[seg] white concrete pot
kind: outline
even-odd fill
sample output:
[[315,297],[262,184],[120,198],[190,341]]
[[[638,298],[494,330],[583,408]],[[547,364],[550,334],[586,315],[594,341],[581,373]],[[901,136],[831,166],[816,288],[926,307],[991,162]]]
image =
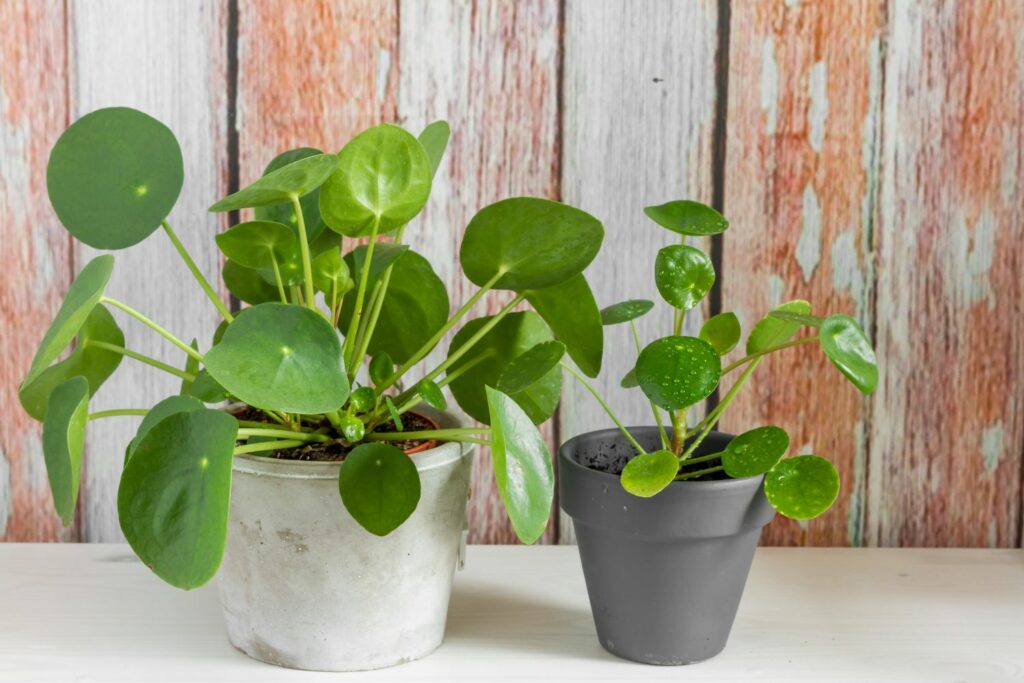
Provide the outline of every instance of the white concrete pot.
[[[421,476],[421,497],[416,510],[402,526],[384,538],[368,533],[349,515],[338,495],[338,473],[341,463],[289,461],[246,455],[235,457],[227,543],[218,581],[229,639],[236,648],[261,661],[293,668],[328,671],[367,670],[395,665],[423,657],[437,648],[443,639],[453,573],[463,558],[472,449],[468,444],[448,443],[411,455]],[[459,421],[449,414],[432,415],[445,427],[459,426]]]

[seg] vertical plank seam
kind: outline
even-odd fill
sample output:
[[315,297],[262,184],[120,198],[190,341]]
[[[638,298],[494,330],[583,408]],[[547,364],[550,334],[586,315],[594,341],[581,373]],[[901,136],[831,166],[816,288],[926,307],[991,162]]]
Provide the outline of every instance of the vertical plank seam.
[[[555,134],[555,151],[553,162],[556,167],[553,172],[557,201],[563,201],[563,183],[562,172],[565,167],[564,158],[564,76],[566,0],[558,0],[556,40],[556,109],[557,124]],[[552,544],[557,545],[561,544],[560,508],[558,479],[559,477],[558,456],[562,435],[561,423],[562,401],[560,400],[552,419],[552,430],[555,450],[552,456],[555,475],[555,486],[550,523],[554,525]]]
[[[711,165],[712,207],[725,215],[725,180],[727,148],[727,127],[731,24],[731,0],[717,0],[716,32],[717,36],[715,71],[715,100]],[[709,295],[709,316],[715,316],[723,311],[722,295],[725,275],[723,265],[723,235],[711,236],[710,257],[717,277]],[[715,408],[720,401],[720,388],[716,387],[706,402],[706,413]]]
[[[228,0],[226,28],[226,84],[227,88],[226,105],[227,129],[226,133],[227,151],[227,171],[228,195],[240,189],[239,135],[237,125],[238,90],[239,80],[238,50],[239,28],[239,11],[238,0]],[[240,310],[241,302],[232,292],[229,296],[229,303],[232,313]],[[228,212],[228,225],[236,224],[239,220],[239,210]]]

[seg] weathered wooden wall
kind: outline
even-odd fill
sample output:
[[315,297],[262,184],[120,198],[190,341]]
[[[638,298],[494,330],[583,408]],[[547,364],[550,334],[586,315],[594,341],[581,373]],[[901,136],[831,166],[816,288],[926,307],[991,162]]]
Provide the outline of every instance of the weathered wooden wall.
[[[768,421],[788,428],[798,449],[832,456],[845,478],[837,509],[807,525],[776,520],[764,536],[767,544],[1020,546],[1024,463],[1024,260],[1020,246],[1024,231],[1024,8],[1015,0],[970,3],[939,0],[531,0],[527,2],[423,0],[223,0],[212,2],[9,0],[0,4],[0,231],[7,260],[0,272],[0,538],[7,540],[118,540],[114,501],[121,448],[136,426],[131,420],[92,423],[79,515],[68,531],[51,514],[37,426],[20,412],[15,389],[72,275],[93,253],[68,239],[45,200],[45,165],[49,148],[64,126],[86,111],[116,103],[142,108],[170,124],[184,144],[188,181],[172,222],[211,278],[220,266],[211,236],[225,224],[204,210],[214,199],[257,176],[275,153],[300,144],[336,149],[356,131],[385,119],[417,130],[435,117],[450,120],[454,136],[429,206],[408,236],[432,260],[457,303],[471,291],[453,259],[465,223],[478,208],[501,197],[528,194],[564,199],[600,216],[608,228],[604,250],[589,273],[601,305],[629,297],[654,297],[653,253],[671,238],[641,216],[643,205],[683,196],[714,202],[734,223],[725,237],[701,244],[717,259],[720,287],[687,327],[693,332],[706,314],[733,309],[748,327],[768,308],[788,298],[810,298],[819,312],[847,311],[859,318],[877,342],[883,377],[875,397],[861,398],[814,349],[795,349],[765,364],[723,426],[734,431]],[[119,257],[112,291],[185,337],[208,337],[217,319],[183,269],[157,236]],[[616,388],[634,353],[627,330],[611,328],[601,382],[628,423],[648,422],[645,402]],[[513,541],[481,453],[471,508],[472,541]],[[174,388],[128,360],[94,406],[146,405]],[[552,442],[607,424],[588,396],[568,383],[562,408],[547,431]],[[174,358],[162,341],[125,322],[128,345],[157,357]],[[545,541],[572,542],[571,525],[553,523]],[[666,323],[649,316],[640,327],[647,340],[665,333]]]

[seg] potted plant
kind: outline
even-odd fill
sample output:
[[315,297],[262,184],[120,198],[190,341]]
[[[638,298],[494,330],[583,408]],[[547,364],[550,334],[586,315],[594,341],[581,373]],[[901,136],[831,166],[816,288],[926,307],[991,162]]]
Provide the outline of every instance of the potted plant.
[[[685,238],[720,234],[729,223],[714,209],[692,201],[676,201],[644,209],[653,222],[682,236],[683,242],[662,248],[653,267],[658,292],[673,309],[669,335],[642,346],[634,320],[653,309],[652,301],[630,300],[602,309],[604,325],[630,324],[638,356],[634,367],[621,382],[623,388],[639,388],[651,406],[655,426],[626,429],[582,374],[565,365],[602,405],[617,428],[583,434],[567,441],[559,451],[560,505],[573,521],[600,644],[617,656],[651,664],[685,664],[710,658],[724,649],[762,528],[777,512],[800,521],[822,515],[833,503],[839,491],[839,474],[829,461],[816,455],[785,456],[790,445],[787,433],[777,426],[759,426],[735,437],[714,431],[723,414],[767,355],[799,345],[814,343],[861,392],[872,393],[878,380],[875,354],[859,325],[847,315],[814,316],[808,301],[789,301],[771,311],[749,331],[744,356],[725,365],[721,359],[739,344],[742,329],[735,313],[725,312],[707,319],[697,337],[681,335],[684,314],[698,305],[716,281],[712,262],[702,251],[685,243]],[[724,376],[739,374],[708,414],[688,428],[687,412],[717,389]],[[803,328],[813,333],[792,339]]]
[[[234,313],[224,305],[167,221],[183,183],[182,154],[170,129],[142,112],[113,107],[85,115],[64,132],[51,152],[47,175],[49,196],[60,221],[79,240],[98,249],[123,249],[161,230],[224,319],[212,339],[187,342],[129,304],[103,294],[114,260],[103,254],[82,267],[38,350],[18,393],[26,412],[43,422],[44,454],[55,505],[65,525],[74,519],[86,424],[95,419],[142,415],[139,431],[127,446],[118,494],[120,527],[136,554],[164,581],[186,590],[207,583],[222,564],[221,595],[230,641],[252,657],[290,667],[339,671],[382,667],[422,657],[442,640],[451,581],[463,541],[472,445],[490,444],[497,485],[516,533],[527,544],[539,539],[553,500],[552,462],[536,426],[551,416],[560,395],[561,375],[556,364],[566,351],[592,377],[600,371],[601,317],[582,272],[597,253],[604,234],[600,222],[580,210],[546,199],[511,198],[477,212],[466,229],[459,256],[465,275],[480,288],[450,316],[448,293],[429,262],[402,242],[407,225],[423,208],[449,137],[447,123],[433,122],[418,138],[393,125],[379,125],[356,136],[336,154],[301,147],[274,158],[261,178],[210,207],[219,213],[254,208],[254,217],[216,236],[226,288],[250,306]],[[181,392],[152,406],[88,412],[89,400],[125,357],[182,378]],[[115,310],[152,329],[182,354],[182,363],[173,366],[126,348]],[[466,321],[473,306],[491,290],[511,290],[515,296],[495,314]],[[460,326],[444,360],[432,368],[421,363],[448,332]],[[472,426],[447,410],[446,387],[463,410],[484,425]],[[343,256],[341,237],[366,239]],[[525,300],[534,310],[516,311]]]

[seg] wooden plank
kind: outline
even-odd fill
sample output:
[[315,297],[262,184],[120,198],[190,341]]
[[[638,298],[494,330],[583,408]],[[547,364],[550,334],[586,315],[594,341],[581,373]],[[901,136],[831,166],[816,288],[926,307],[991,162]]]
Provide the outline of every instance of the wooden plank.
[[5,263],[0,272],[0,325],[4,331],[0,360],[0,414],[5,415],[0,431],[0,540],[17,541],[78,540],[78,523],[65,532],[53,511],[41,446],[41,427],[22,411],[16,391],[30,364],[38,344],[59,307],[69,282],[70,239],[50,207],[45,186],[45,170],[50,148],[67,123],[67,57],[64,38],[66,14],[61,4],[18,0],[0,3],[0,21],[4,37],[0,44],[0,241],[4,245]]
[[[558,197],[558,113],[559,3],[554,0],[535,0],[513,3],[440,3],[429,0],[401,0],[401,64],[398,94],[399,121],[414,132],[439,117],[448,120],[453,132],[448,154],[436,177],[429,205],[406,234],[413,248],[428,257],[448,287],[453,307],[469,298],[477,289],[463,277],[456,258],[463,230],[474,213],[487,204],[511,196]],[[470,510],[470,543],[511,543],[517,541],[493,482],[493,471],[488,450],[482,448],[475,458]],[[512,297],[509,293],[490,293],[473,316],[494,313]],[[425,371],[445,357],[450,336],[425,360]],[[556,439],[553,421],[542,430],[554,447]],[[541,542],[553,542],[557,525],[551,524]]]
[[872,542],[889,545],[1013,546],[1019,542],[1023,429],[1021,399],[1024,382],[1024,318],[1021,314],[1024,274],[1020,253],[1024,229],[1021,183],[1024,178],[1024,43],[1024,5],[1011,1],[986,3],[904,2],[892,4],[885,84],[881,202],[878,231],[878,345],[884,366],[871,431],[869,531]]
[[[194,1],[171,3],[104,0],[72,3],[70,40],[72,108],[74,118],[103,106],[124,105],[139,108],[167,123],[181,142],[185,163],[185,187],[169,220],[205,275],[213,280],[219,271],[219,257],[213,238],[222,220],[206,208],[226,191],[226,89],[225,5]],[[155,234],[142,244],[116,254],[117,264],[107,292],[153,318],[185,341],[195,336],[206,346],[220,318],[163,234]],[[136,420],[123,418],[91,422],[87,437],[84,482],[85,540],[105,541],[121,539],[116,513],[116,493],[125,447],[137,428]],[[120,407],[148,407],[166,395],[177,393],[180,380],[128,360],[91,403],[92,410]],[[127,347],[183,366],[185,355],[133,320],[122,318]],[[76,244],[75,265],[79,268],[97,252]]]
[[[735,310],[746,331],[771,308],[791,298],[809,299],[817,314],[846,312],[871,329],[873,274],[871,243],[876,197],[878,134],[881,86],[881,44],[884,19],[881,3],[798,3],[779,1],[735,3],[732,12],[724,211],[732,223],[723,243],[723,310]],[[843,482],[841,497],[831,512],[809,523],[799,523],[780,517],[765,530],[763,543],[793,545],[859,545],[863,543],[869,404],[833,367],[815,345],[773,354],[761,367],[722,421],[722,429],[736,433],[765,423],[781,426],[791,434],[792,452],[813,452],[827,457],[838,466]],[[742,343],[729,360],[743,356]]]
[[[593,213],[605,223],[606,235],[602,250],[588,274],[600,306],[629,298],[645,298],[662,302],[654,286],[653,265],[657,250],[673,242],[673,235],[651,223],[642,212],[643,206],[681,198],[711,202],[711,169],[715,100],[715,55],[717,47],[717,3],[711,0],[681,3],[668,1],[645,2],[642,13],[626,0],[569,0],[566,4],[564,43],[562,136],[564,143],[561,187],[563,200]],[[595,385],[626,424],[652,424],[649,406],[639,391],[620,389],[619,382],[635,361],[636,351],[627,326],[607,328],[604,367]],[[581,386],[567,381],[561,412],[561,439],[613,425]],[[664,303],[639,322],[640,331],[645,343],[670,332],[671,318]],[[686,332],[693,335],[700,327],[700,312],[688,316]],[[562,519],[562,540],[572,542],[571,524]]]

